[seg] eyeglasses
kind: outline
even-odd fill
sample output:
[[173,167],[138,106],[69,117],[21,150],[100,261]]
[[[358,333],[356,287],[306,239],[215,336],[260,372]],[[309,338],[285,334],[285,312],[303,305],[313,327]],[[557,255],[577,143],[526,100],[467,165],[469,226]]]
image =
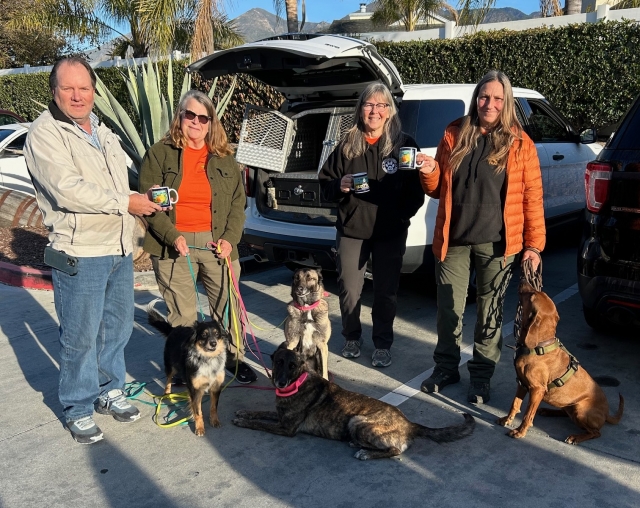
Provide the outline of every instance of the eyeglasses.
[[198,115],[194,112],[189,110],[183,110],[183,114],[184,118],[190,121],[192,121],[197,117],[200,124],[205,125],[211,120],[211,117],[206,115]]
[[372,109],[376,111],[383,111],[387,109],[390,105],[385,103],[378,103],[376,104],[367,102],[362,105],[363,110],[366,111],[371,111]]

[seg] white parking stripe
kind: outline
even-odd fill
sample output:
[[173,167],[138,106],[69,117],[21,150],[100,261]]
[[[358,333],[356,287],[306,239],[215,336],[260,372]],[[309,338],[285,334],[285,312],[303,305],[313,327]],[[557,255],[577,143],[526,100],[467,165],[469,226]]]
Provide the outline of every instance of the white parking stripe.
[[[429,377],[433,371],[432,367],[412,379],[379,399],[394,406],[399,405],[420,392],[420,386],[423,380]],[[556,305],[561,303],[573,296],[578,292],[577,284],[573,285],[559,293],[552,299]],[[473,343],[461,351],[461,357],[460,366],[465,365],[472,357]],[[502,326],[503,339],[507,339],[513,335],[513,329],[514,321],[510,321]]]

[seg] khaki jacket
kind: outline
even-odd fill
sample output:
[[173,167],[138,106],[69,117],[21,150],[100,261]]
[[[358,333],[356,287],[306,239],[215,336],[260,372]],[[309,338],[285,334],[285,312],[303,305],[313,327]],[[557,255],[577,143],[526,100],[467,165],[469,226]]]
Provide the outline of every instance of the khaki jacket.
[[[239,259],[237,245],[241,238],[244,226],[246,197],[240,171],[232,155],[224,157],[209,156],[206,169],[211,189],[212,200],[211,207],[212,222],[211,229],[214,241],[221,239],[228,241],[232,246],[231,260]],[[139,188],[147,190],[154,184],[171,187],[180,193],[180,185],[183,176],[182,167],[182,150],[160,140],[148,150],[143,160],[139,177]],[[175,208],[166,212],[157,212],[146,218],[149,226],[143,245],[144,250],[152,255],[163,258],[170,257],[174,258],[179,256],[172,246],[181,233],[175,227]]]
[[[546,235],[544,216],[542,178],[536,148],[531,139],[523,131],[521,143],[516,140],[509,153],[506,171],[506,195],[503,215],[506,245],[504,254],[505,258],[518,253],[525,247],[542,251],[545,245]],[[428,196],[439,200],[433,243],[433,251],[437,259],[443,261],[447,255],[452,205],[452,170],[449,164],[451,153],[456,143],[461,121],[457,119],[448,126],[437,150],[435,170],[429,174],[419,173],[423,189]]]
[[128,212],[130,189],[125,155],[115,134],[101,123],[96,132],[103,151],[93,146],[73,123],[53,104],[31,124],[24,148],[26,163],[34,184],[38,205],[43,215],[43,222],[49,230],[49,242],[53,248],[77,257],[94,257],[110,255],[129,255],[133,249],[132,240],[135,218]]

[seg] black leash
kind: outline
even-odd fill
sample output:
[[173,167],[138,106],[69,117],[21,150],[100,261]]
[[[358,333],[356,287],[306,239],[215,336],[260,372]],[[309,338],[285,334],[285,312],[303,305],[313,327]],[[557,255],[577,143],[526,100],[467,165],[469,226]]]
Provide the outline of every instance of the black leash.
[[[521,266],[521,273],[520,282],[526,282],[532,286],[537,291],[542,291],[542,260],[540,256],[540,262],[536,270],[534,270],[531,259],[527,259]],[[516,345],[519,344],[521,324],[522,324],[522,306],[519,300],[514,321],[514,332],[513,332]]]

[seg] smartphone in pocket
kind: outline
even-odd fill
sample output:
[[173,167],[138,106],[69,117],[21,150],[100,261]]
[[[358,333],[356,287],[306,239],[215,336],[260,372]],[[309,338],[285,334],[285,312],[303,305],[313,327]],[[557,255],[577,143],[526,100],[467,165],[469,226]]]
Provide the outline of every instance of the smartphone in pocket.
[[78,263],[78,258],[69,255],[62,251],[58,251],[49,246],[46,246],[44,252],[44,263],[53,268],[73,276],[79,271],[77,267]]

